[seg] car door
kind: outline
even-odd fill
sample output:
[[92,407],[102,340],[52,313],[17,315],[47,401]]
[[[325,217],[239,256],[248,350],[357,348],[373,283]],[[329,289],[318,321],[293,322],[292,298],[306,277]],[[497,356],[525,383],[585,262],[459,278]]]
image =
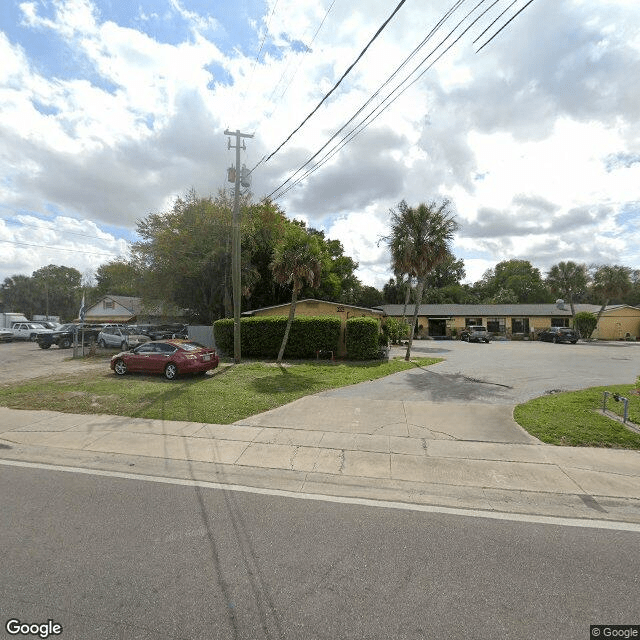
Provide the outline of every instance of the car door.
[[151,373],[162,373],[166,365],[169,355],[163,349],[163,347],[168,346],[160,343],[145,343],[138,348],[137,351],[144,351],[149,353],[148,357],[145,364],[146,369],[145,370]]
[[165,368],[167,363],[171,360],[171,356],[177,351],[177,348],[173,345],[165,343],[158,343],[154,346],[156,346],[157,355],[155,357],[155,361],[157,365],[156,372],[162,373]]
[[153,361],[152,359],[155,353],[155,350],[151,344],[146,344],[141,346],[132,352],[130,352],[124,356],[126,360],[127,366],[130,371],[136,371],[149,372],[153,370]]

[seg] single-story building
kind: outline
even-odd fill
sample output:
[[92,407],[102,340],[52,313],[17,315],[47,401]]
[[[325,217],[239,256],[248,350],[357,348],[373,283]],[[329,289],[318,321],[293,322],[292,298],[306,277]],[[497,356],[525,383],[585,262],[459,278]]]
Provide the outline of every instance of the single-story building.
[[128,296],[106,295],[93,304],[86,308],[84,320],[89,323],[113,323],[123,324],[130,323],[147,324],[177,322],[185,322],[183,313],[173,312],[156,307],[152,308],[145,307],[141,298]]
[[[416,330],[419,337],[448,337],[457,335],[466,327],[472,325],[484,325],[491,334],[512,339],[533,338],[538,331],[553,326],[566,327],[570,326],[571,318],[570,306],[562,301],[552,304],[428,304],[420,305]],[[593,338],[610,340],[627,339],[640,339],[640,308],[624,305],[609,305],[605,309],[597,326],[592,335]],[[399,304],[380,306],[387,317],[402,318],[404,305]],[[601,306],[590,304],[574,304],[575,313],[586,311],[597,315]],[[406,310],[406,316],[410,321],[413,316],[415,305],[409,304]]]
[[[312,299],[303,299],[296,302],[295,316],[327,316],[338,317],[342,320],[338,355],[342,356],[346,354],[345,328],[347,319],[357,317],[373,317],[381,323],[384,315],[383,311],[379,307],[375,309]],[[277,305],[243,312],[243,316],[289,316],[291,303]]]

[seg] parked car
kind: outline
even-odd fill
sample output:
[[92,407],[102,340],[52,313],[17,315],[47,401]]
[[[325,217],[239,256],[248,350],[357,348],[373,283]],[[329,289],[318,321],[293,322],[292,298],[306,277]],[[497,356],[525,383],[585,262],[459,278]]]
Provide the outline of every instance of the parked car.
[[114,347],[122,349],[123,351],[137,346],[146,342],[150,341],[150,337],[141,334],[132,327],[121,325],[106,325],[98,335],[98,345],[103,348],[108,347]]
[[568,342],[572,344],[576,344],[579,338],[579,334],[575,330],[564,327],[551,327],[538,332],[538,339],[555,343],[564,342]]
[[114,355],[111,360],[110,367],[116,374],[122,376],[129,372],[139,372],[163,374],[165,378],[172,380],[179,375],[190,373],[204,373],[218,366],[219,360],[215,350],[201,345],[192,341],[180,339],[147,342],[131,350]]
[[3,328],[1,329],[0,330],[0,342],[12,342],[14,337],[13,332],[12,330]]
[[136,331],[136,332],[147,336],[152,340],[164,340],[177,338],[188,339],[188,326],[183,324],[179,324],[148,325],[136,325],[132,326]]
[[89,344],[92,342],[97,342],[98,336],[104,325],[95,325],[79,323],[68,323],[63,325],[57,330],[49,334],[41,334],[37,337],[38,345],[43,349],[48,349],[54,344],[63,349],[70,348],[74,342],[74,335],[77,331],[77,337],[76,339],[78,343]]
[[41,323],[27,322],[19,322],[12,325],[13,338],[18,339],[36,341],[39,334],[53,333],[51,329],[47,329]]
[[461,332],[460,336],[461,340],[464,340],[468,342],[482,342],[489,343],[490,339],[490,336],[485,326],[477,325],[472,325],[467,327]]

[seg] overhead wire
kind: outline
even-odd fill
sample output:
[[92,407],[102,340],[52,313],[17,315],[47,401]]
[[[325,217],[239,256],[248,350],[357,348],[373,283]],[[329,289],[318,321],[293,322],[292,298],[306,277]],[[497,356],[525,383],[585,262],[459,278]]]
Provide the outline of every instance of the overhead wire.
[[[292,185],[276,197],[279,198],[322,165],[370,123],[364,124],[374,114],[379,111],[375,118],[390,105],[385,106],[393,94],[417,72],[425,63],[451,36],[459,27],[477,8],[487,0],[480,0],[475,7],[466,13],[463,17],[414,69],[391,91],[377,107],[371,112],[339,142],[317,163]],[[409,61],[436,33],[462,4],[466,0],[457,0],[432,29],[428,35],[411,53],[385,82],[328,141],[306,162],[283,183],[266,197],[271,197],[276,193],[317,157],[366,107],[384,86],[388,84]],[[425,71],[432,66],[472,27],[475,22],[488,12],[499,0],[495,0],[491,6],[480,14],[458,38],[451,43]],[[362,127],[358,132],[354,133],[358,127]],[[391,101],[395,101],[399,95]]]
[[[423,40],[396,69],[376,91],[337,132],[336,131],[323,147],[299,169],[292,175],[295,175],[310,162],[338,135],[353,121],[380,92],[400,71],[417,53],[428,41],[435,33],[439,27],[459,6],[463,4],[466,0],[456,0],[452,6],[431,30]],[[251,170],[252,173],[265,159],[265,155],[262,160],[255,165]]]
[[492,41],[497,35],[503,31],[506,26],[510,23],[531,4],[534,0],[529,0],[521,9],[504,24],[502,26],[497,32],[492,35],[490,39],[485,42],[476,52],[477,54]]
[[122,253],[114,252],[106,253],[108,252],[102,252],[90,251],[75,249],[36,244],[26,243],[20,241],[16,241],[0,239],[0,242],[22,246],[48,249],[53,250],[87,254],[101,256],[118,257],[122,255]]
[[266,158],[265,162],[269,161],[305,124],[318,110],[325,101],[330,97],[361,59],[374,41],[375,41],[404,4],[407,0],[400,0],[391,14],[379,28],[364,48],[339,79],[330,90],[325,95],[316,106],[276,149]]
[[[278,199],[316,170],[322,166],[341,149],[367,127],[411,86],[416,82],[431,68],[489,11],[500,1],[496,0],[469,24],[456,39],[452,42],[415,78],[407,85],[408,81],[449,38],[467,18],[483,4],[486,0],[480,0],[474,8],[470,10],[435,48],[415,67],[413,71],[388,94],[385,99],[345,136],[324,155],[321,159],[285,190],[281,191],[289,182],[309,164],[353,121],[389,81],[425,43],[425,40],[419,45],[365,104],[308,160],[286,180],[265,198],[270,198],[277,194],[273,199]],[[433,29],[432,33],[439,29],[464,0],[453,5]],[[534,0],[530,0],[480,48],[483,48]],[[480,39],[514,3],[499,15],[479,37]],[[398,95],[392,96],[399,91]]]
[[[308,44],[303,43],[307,49],[307,53],[311,52],[311,47],[323,26],[336,1],[337,0],[332,0],[320,23]],[[296,75],[301,65],[300,62],[279,97],[275,107],[267,117],[268,118],[272,117],[280,103],[280,101],[284,96]],[[271,94],[267,100],[270,104],[277,90],[291,65],[291,60],[283,71]]]

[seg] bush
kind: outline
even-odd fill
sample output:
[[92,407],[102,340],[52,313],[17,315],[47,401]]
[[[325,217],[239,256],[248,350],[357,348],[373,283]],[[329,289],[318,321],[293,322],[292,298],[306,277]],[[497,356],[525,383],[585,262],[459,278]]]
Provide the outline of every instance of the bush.
[[387,334],[390,341],[394,344],[400,343],[403,338],[408,337],[408,326],[398,319],[389,316],[386,320],[383,326],[383,331]]
[[590,338],[597,324],[597,317],[595,314],[588,312],[579,312],[574,317],[574,326],[583,338]]
[[346,341],[347,357],[351,359],[362,360],[369,360],[378,358],[379,348],[378,337],[380,330],[377,321],[373,318],[361,317],[348,319],[346,323]]
[[[335,317],[315,316],[300,316],[293,320],[284,356],[288,358],[316,358],[316,352],[321,350],[337,352],[340,334],[341,320]],[[243,356],[266,358],[276,358],[286,329],[287,317],[282,316],[257,317],[241,318],[241,348]],[[234,344],[233,333],[233,319],[222,319],[214,322],[214,333],[216,345],[222,354],[229,356],[233,355]]]

